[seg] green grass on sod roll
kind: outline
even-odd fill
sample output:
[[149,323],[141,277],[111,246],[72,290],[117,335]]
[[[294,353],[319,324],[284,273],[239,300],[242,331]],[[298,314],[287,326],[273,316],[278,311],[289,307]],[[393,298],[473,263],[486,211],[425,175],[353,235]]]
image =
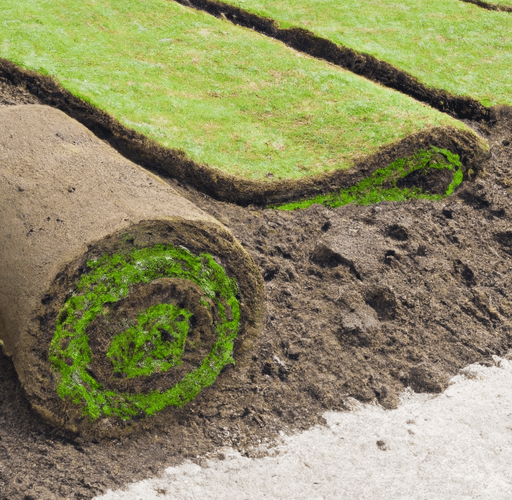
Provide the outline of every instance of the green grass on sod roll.
[[340,1],[334,0],[227,0],[225,2],[262,16],[272,18],[283,28],[297,27],[306,29],[333,42],[377,57],[411,74],[429,87],[439,88],[460,96],[470,96],[486,106],[501,104],[512,104],[512,80],[509,75],[512,64],[512,16],[506,12],[489,11],[472,4],[456,0],[432,0],[428,1],[408,0],[393,1],[369,0]]
[[292,179],[349,167],[353,160],[374,153],[379,147],[402,139],[427,127],[445,125],[465,129],[465,125],[401,94],[382,87],[322,61],[300,54],[271,39],[168,0],[123,1],[95,0],[36,0],[30,1],[2,0],[0,56],[28,69],[51,75],[66,89],[112,115],[125,125],[142,133],[166,147],[184,150],[191,159],[240,177],[259,180]]
[[[460,185],[463,179],[462,165],[458,156],[447,150],[432,146],[427,150],[421,150],[409,158],[398,159],[388,166],[377,170],[369,177],[364,179],[350,188],[326,195],[320,195],[311,199],[290,203],[275,207],[284,210],[304,209],[314,204],[322,204],[329,207],[334,208],[348,204],[369,205],[385,201],[405,201],[413,199],[428,199],[437,201],[450,195],[456,187]],[[440,170],[446,169],[452,173],[452,179],[443,194],[432,194],[417,187],[410,188],[398,185],[399,181],[404,179],[407,175],[418,171],[423,175],[428,175],[431,169]]]
[[[84,415],[92,421],[104,416],[117,416],[124,420],[140,415],[151,415],[168,406],[181,406],[195,397],[203,388],[212,384],[222,369],[229,363],[233,363],[233,343],[238,333],[240,306],[236,297],[237,285],[207,253],[195,257],[187,249],[157,245],[151,248],[135,249],[124,255],[106,255],[99,259],[87,263],[89,271],[84,274],[77,285],[77,292],[67,300],[58,317],[55,335],[50,347],[49,359],[57,379],[57,390],[62,399],[69,397],[73,403],[82,407]],[[121,392],[106,388],[92,373],[90,367],[93,356],[87,329],[98,315],[108,315],[110,306],[126,297],[133,285],[150,282],[161,278],[177,278],[197,284],[204,294],[201,300],[205,307],[213,304],[219,317],[214,323],[216,342],[199,367],[188,373],[175,385],[162,392],[156,389],[144,394]],[[135,324],[127,325],[127,330],[117,333],[111,340],[107,355],[112,364],[114,373],[126,378],[145,377],[168,370],[180,364],[186,343],[192,342],[187,337],[191,312],[170,304],[155,304],[139,314]]]

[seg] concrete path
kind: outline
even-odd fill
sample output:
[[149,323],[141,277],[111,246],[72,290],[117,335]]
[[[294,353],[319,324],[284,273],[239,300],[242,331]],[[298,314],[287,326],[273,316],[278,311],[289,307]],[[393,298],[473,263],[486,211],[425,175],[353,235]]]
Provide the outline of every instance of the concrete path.
[[94,500],[201,500],[318,499],[413,500],[441,500],[512,499],[512,362],[494,356],[495,367],[472,365],[461,370],[445,393],[436,396],[404,392],[399,409],[387,411],[378,406],[363,405],[354,400],[352,411],[343,413],[329,412],[324,415],[329,426],[313,428],[301,434],[282,437],[275,447],[269,449],[271,456],[259,459],[247,458],[232,450],[221,450],[227,458],[207,461],[206,468],[190,462],[167,469],[158,477],[126,486],[124,490],[106,493]]

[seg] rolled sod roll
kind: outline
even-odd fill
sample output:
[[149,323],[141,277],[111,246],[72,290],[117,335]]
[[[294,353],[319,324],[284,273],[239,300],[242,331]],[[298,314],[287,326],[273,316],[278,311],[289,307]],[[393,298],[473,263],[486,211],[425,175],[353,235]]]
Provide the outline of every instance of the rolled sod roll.
[[54,425],[86,435],[118,436],[137,428],[150,426],[153,418],[161,421],[214,383],[222,370],[256,341],[265,304],[261,276],[252,259],[224,226],[180,195],[159,178],[127,160],[74,120],[52,107],[31,105],[0,109],[0,335],[6,354],[12,357],[21,382],[33,408]]

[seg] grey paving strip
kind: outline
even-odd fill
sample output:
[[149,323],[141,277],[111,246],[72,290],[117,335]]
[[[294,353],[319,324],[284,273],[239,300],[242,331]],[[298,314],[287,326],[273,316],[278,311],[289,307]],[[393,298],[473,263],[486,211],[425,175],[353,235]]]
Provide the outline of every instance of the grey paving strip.
[[510,431],[512,411],[512,364],[506,359],[493,356],[495,365],[490,367],[474,364],[463,368],[451,381],[451,386],[441,395],[417,394],[409,389],[402,394],[400,406],[395,410],[387,411],[376,405],[364,405],[354,400],[352,412],[325,412],[326,426],[317,426],[303,433],[283,437],[275,447],[261,446],[269,452],[267,457],[252,459],[230,449],[220,449],[217,458],[207,459],[201,466],[189,461],[177,467],[169,467],[157,477],[129,485],[124,490],[110,491],[94,500],[206,499],[336,499],[343,498],[377,500],[382,499],[507,499],[512,495],[512,471],[509,466],[512,455],[512,435]]

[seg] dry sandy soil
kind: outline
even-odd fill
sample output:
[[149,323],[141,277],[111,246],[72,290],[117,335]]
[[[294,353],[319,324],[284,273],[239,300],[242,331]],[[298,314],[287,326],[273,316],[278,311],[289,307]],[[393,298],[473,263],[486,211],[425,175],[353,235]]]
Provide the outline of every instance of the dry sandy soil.
[[[497,123],[488,127],[471,124],[492,144],[490,158],[482,164],[476,180],[465,182],[457,192],[442,202],[417,201],[404,204],[384,203],[372,207],[348,206],[330,210],[316,205],[305,211],[281,212],[221,203],[168,178],[168,182],[184,196],[226,225],[258,264],[265,281],[267,298],[267,317],[260,347],[252,353],[252,369],[242,378],[235,367],[225,371],[221,390],[216,384],[176,415],[174,427],[120,440],[90,442],[48,427],[28,406],[10,359],[0,354],[0,500],[88,499],[183,463],[204,465],[207,455],[229,446],[248,459],[266,454],[257,447],[264,440],[276,439],[285,428],[300,432],[330,420],[326,412],[350,410],[354,400],[376,404],[374,420],[389,418],[385,410],[396,408],[406,386],[418,393],[441,393],[458,370],[474,362],[492,362],[492,355],[504,356],[512,346],[511,327],[512,313],[511,261],[512,112],[505,108],[496,111]],[[0,106],[39,102],[37,97],[0,79]]]

